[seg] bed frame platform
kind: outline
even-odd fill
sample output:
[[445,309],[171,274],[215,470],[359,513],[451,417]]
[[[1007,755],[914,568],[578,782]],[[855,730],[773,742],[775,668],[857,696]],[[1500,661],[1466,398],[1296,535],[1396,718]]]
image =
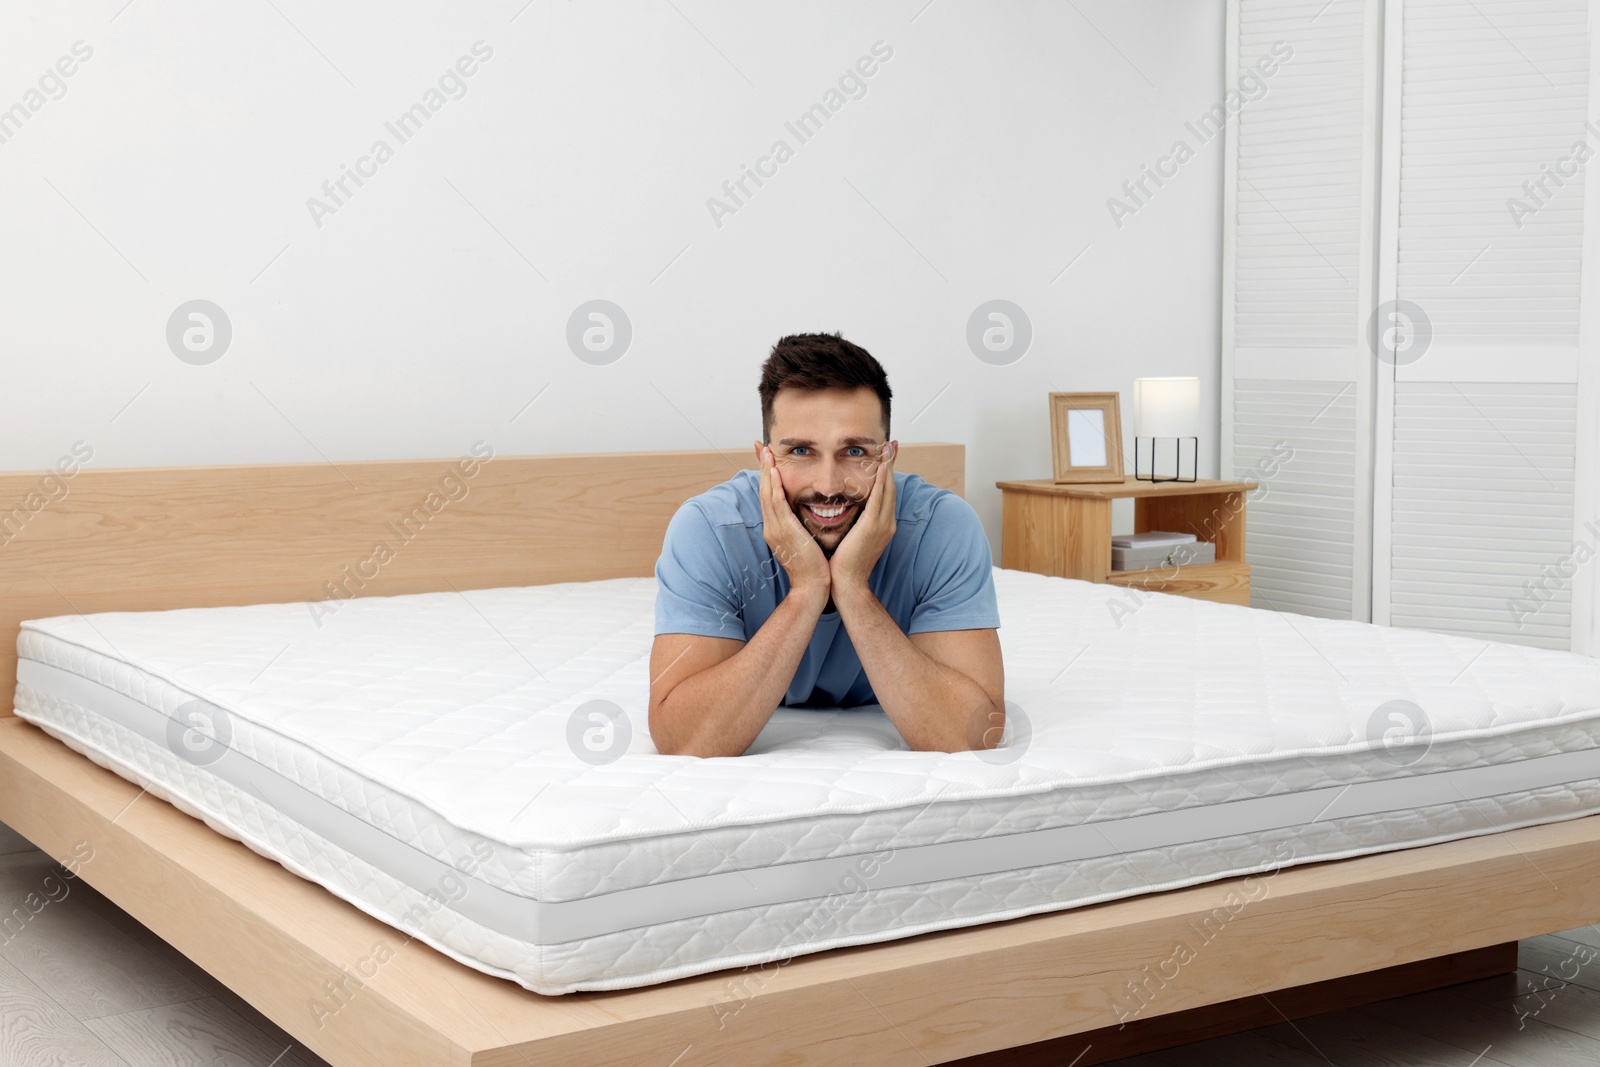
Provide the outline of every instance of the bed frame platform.
[[[1402,851],[1303,866],[1059,912],[798,957],[787,964],[720,972],[634,990],[545,997],[454,962],[162,802],[15,717],[0,718],[0,817],[89,883],[336,1067],[571,1064],[666,1067],[843,1064],[1086,1064],[1261,1023],[1264,1003],[1287,1018],[1515,969],[1515,941],[1600,920],[1600,815]],[[322,579],[365,551],[385,517],[416,500],[452,461],[80,472],[69,496],[36,515],[0,556],[0,684],[11,693],[18,620],[68,612],[316,599]],[[498,458],[482,467],[466,499],[445,509],[364,595],[648,574],[668,517],[681,499],[731,474],[728,457],[714,453]],[[901,465],[960,492],[963,455],[959,445],[905,446]],[[572,527],[545,520],[552,495],[587,509]],[[37,476],[0,474],[0,500],[13,499]],[[1196,950],[1180,967],[1169,963],[1180,940]],[[378,944],[393,954],[373,969]]]

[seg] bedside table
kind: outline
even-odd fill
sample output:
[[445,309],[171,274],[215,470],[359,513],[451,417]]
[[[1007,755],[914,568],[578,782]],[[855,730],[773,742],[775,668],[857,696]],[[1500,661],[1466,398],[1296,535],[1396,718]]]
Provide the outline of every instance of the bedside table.
[[[1245,561],[1245,493],[1260,484],[1249,481],[1148,482],[1126,477],[1123,482],[1064,483],[1042,480],[996,482],[1003,494],[1001,567],[1248,606],[1250,602],[1250,567]],[[1121,498],[1135,499],[1135,532],[1160,530],[1191,533],[1216,545],[1216,563],[1160,567],[1139,571],[1111,570],[1111,500]]]

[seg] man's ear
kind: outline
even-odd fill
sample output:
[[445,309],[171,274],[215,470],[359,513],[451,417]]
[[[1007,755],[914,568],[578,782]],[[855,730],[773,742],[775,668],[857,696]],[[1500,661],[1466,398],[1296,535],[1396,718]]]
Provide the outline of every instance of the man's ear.
[[765,446],[760,440],[755,440],[753,445],[754,457],[758,468],[761,467],[763,460],[763,453]]

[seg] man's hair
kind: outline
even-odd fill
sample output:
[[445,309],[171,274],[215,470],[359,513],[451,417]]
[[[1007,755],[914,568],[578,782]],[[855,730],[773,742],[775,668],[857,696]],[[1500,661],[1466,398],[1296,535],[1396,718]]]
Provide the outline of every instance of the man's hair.
[[867,350],[835,334],[796,334],[783,337],[775,345],[763,365],[759,387],[762,408],[763,442],[770,442],[774,398],[784,388],[809,390],[870,388],[880,400],[884,433],[888,440],[892,392],[884,369]]

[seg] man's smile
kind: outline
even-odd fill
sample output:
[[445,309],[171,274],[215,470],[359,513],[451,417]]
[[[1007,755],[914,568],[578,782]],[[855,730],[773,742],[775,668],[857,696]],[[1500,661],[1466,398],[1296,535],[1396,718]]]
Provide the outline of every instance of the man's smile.
[[857,506],[855,503],[838,503],[826,505],[808,502],[799,506],[803,515],[809,518],[814,525],[824,530],[834,530],[842,528]]

